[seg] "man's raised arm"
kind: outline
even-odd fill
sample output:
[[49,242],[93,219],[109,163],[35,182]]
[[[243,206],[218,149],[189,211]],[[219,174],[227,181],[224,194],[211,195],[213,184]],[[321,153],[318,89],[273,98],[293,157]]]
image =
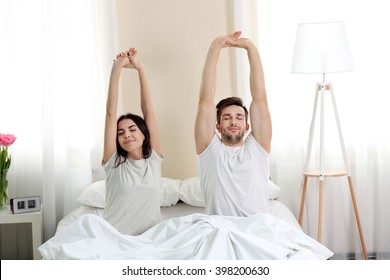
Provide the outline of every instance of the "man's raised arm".
[[242,32],[236,32],[231,34],[218,37],[212,41],[208,51],[202,75],[197,112],[194,131],[196,148],[196,153],[199,155],[205,150],[214,137],[216,121],[216,110],[214,100],[216,90],[217,66],[220,50],[223,48],[231,46],[238,39]]
[[272,124],[267,99],[263,68],[260,56],[258,50],[251,40],[247,39],[243,39],[248,54],[248,58],[250,66],[250,87],[252,99],[250,106],[250,119],[252,130],[252,134],[258,143],[269,153],[271,149],[272,129]]

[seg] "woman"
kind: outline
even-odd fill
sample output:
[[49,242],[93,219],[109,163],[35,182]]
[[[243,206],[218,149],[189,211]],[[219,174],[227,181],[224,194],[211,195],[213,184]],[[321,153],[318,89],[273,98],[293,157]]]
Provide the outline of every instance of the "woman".
[[[119,53],[113,63],[110,79],[109,90],[106,107],[106,112],[103,159],[102,164],[106,173],[106,204],[104,214],[104,218],[119,231],[123,234],[137,235],[142,233],[160,221],[160,204],[161,164],[163,160],[161,155],[159,138],[146,70],[142,63],[136,60],[137,52],[136,48],[130,48],[128,52]],[[140,94],[142,117],[132,114],[121,115],[117,121],[118,87],[121,73],[123,68],[135,69],[138,73],[140,84]]]

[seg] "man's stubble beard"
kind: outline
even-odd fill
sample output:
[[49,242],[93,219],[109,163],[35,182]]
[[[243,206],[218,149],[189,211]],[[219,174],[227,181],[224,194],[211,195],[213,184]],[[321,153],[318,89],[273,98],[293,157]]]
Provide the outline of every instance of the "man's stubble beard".
[[241,142],[243,139],[245,135],[245,131],[240,131],[240,133],[236,135],[233,135],[226,133],[226,130],[222,131],[221,130],[221,134],[223,138],[226,142],[230,144],[235,145]]

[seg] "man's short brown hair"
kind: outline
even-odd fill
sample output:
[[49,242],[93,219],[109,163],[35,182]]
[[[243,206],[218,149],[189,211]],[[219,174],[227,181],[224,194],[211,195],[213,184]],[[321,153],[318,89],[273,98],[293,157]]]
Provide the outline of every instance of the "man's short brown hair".
[[223,99],[216,105],[217,111],[217,123],[220,124],[221,117],[222,111],[224,108],[232,105],[235,105],[243,108],[245,112],[245,116],[246,124],[248,121],[248,111],[246,107],[245,107],[241,98],[239,97],[229,97],[224,99]]

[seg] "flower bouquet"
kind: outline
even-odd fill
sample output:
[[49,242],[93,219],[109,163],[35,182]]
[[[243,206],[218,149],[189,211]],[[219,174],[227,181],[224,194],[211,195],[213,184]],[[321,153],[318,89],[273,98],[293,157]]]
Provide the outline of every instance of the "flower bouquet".
[[17,138],[13,135],[9,134],[0,134],[0,207],[4,206],[6,203],[8,199],[7,189],[8,185],[7,177],[7,173],[9,169],[11,162],[11,156],[8,152],[8,147],[14,143],[16,139]]

